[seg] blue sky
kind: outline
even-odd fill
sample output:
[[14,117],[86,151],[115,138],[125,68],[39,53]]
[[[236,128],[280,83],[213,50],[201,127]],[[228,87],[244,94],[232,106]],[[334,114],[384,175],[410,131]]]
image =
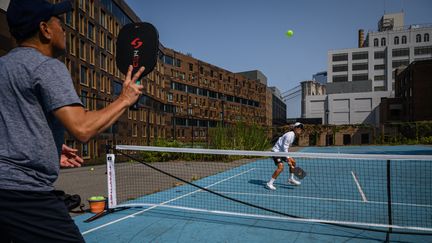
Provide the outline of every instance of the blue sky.
[[[193,57],[231,71],[236,72],[258,69],[267,76],[269,86],[277,86],[281,91],[285,91],[298,85],[300,81],[311,79],[313,74],[327,69],[327,51],[334,49],[353,48],[357,47],[358,29],[377,30],[377,22],[384,13],[400,12],[403,7],[405,14],[405,25],[412,24],[432,23],[432,0],[364,0],[360,1],[352,0],[219,0],[215,1],[205,0],[155,0],[151,1],[135,0],[125,0],[129,5],[142,20],[153,23],[159,31],[160,40],[163,45],[183,53],[191,53]],[[284,34],[289,28],[295,32],[293,37],[289,38]]]

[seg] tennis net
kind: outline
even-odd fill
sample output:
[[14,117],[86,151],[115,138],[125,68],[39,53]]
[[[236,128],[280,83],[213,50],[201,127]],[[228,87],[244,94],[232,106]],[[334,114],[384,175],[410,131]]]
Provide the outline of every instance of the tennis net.
[[[223,150],[117,145],[113,154],[107,154],[109,209],[129,207],[153,207],[247,217],[311,222],[404,232],[432,232],[432,155],[392,155],[358,154],[304,153],[278,153],[266,151]],[[298,187],[288,183],[289,170],[286,162],[284,170],[274,183],[276,190],[270,190],[265,187],[276,168],[272,156],[283,157],[289,156],[295,158],[297,165],[306,171],[306,176]]]

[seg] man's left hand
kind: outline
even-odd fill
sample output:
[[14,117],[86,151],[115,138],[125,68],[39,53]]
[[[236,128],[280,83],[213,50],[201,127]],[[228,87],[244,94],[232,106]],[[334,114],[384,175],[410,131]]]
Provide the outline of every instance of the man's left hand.
[[81,167],[81,164],[85,161],[80,157],[75,153],[79,150],[71,148],[64,144],[63,143],[62,148],[60,162],[60,166],[63,167],[70,168],[77,167]]

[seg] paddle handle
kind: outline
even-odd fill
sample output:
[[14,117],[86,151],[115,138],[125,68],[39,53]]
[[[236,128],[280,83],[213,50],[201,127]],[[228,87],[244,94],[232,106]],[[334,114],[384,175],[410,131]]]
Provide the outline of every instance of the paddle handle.
[[[139,108],[139,103],[140,97],[138,97],[138,99],[130,108],[130,110],[138,110]],[[141,84],[141,80],[139,78],[136,82],[136,84]]]

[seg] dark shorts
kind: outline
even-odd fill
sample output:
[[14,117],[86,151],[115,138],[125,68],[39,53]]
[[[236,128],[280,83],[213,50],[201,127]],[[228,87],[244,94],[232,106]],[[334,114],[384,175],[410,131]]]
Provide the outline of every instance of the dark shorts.
[[0,243],[7,242],[7,243],[14,242],[85,242],[78,228],[70,216],[65,204],[52,192],[17,191],[11,190],[0,190]]
[[275,165],[278,166],[279,163],[287,162],[287,158],[285,157],[272,157]]

